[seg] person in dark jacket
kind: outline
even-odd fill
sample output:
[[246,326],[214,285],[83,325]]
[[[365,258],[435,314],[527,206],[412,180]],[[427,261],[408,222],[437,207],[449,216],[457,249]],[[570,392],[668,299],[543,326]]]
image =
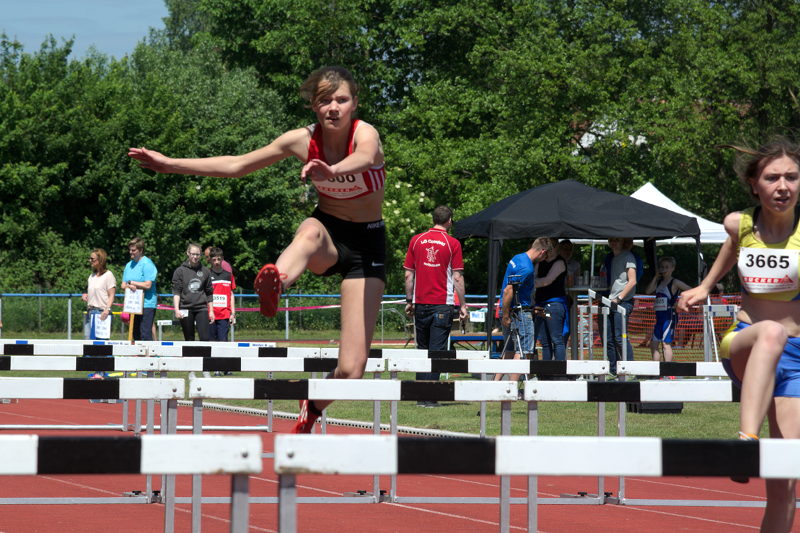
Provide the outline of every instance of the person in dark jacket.
[[212,338],[210,325],[215,320],[213,304],[213,289],[210,270],[201,264],[200,259],[202,254],[200,246],[195,243],[189,243],[186,253],[188,259],[175,270],[172,281],[174,309],[175,316],[180,322],[185,340],[195,340],[195,328],[201,341],[208,341]]

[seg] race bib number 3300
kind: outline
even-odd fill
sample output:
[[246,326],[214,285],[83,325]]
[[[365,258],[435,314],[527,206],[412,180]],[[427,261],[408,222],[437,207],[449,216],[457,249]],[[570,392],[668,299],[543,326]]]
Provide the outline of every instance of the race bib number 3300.
[[741,248],[739,253],[738,266],[741,283],[747,292],[755,294],[762,294],[798,290],[798,257],[800,251],[796,250],[752,248]]

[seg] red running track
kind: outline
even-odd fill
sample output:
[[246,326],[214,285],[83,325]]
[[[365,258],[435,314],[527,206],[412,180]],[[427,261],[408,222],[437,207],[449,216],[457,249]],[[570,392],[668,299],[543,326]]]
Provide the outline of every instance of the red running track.
[[[758,531],[762,508],[735,508],[597,505],[539,505],[539,532],[715,532]],[[363,531],[409,533],[476,531],[493,532],[499,531],[499,510],[494,504],[300,504],[298,514],[299,531],[306,533],[358,532]],[[0,533],[34,532],[51,533],[68,531],[72,533],[119,532],[162,532],[164,507],[160,504],[84,505],[5,505],[0,508]],[[114,497],[133,490],[145,491],[145,477],[136,475],[77,475],[69,476],[6,476],[0,479],[0,497]],[[747,500],[764,501],[764,482],[756,479],[745,485],[718,478],[669,478],[626,478],[626,497],[633,498]],[[0,424],[113,424],[121,421],[121,405],[72,400],[22,400],[17,403],[0,405]],[[492,476],[407,475],[398,477],[398,496],[499,496],[499,477]],[[305,475],[297,477],[298,496],[336,496],[359,490],[372,490],[371,476],[331,476]],[[585,491],[596,492],[596,478],[558,477],[539,477],[539,497],[546,498]],[[277,506],[272,504],[251,504],[250,532],[277,532]],[[229,530],[229,510],[226,504],[204,504],[202,532],[224,532]],[[277,477],[272,472],[272,460],[266,459],[263,474],[250,477],[250,491],[252,496],[277,496]],[[205,410],[204,423],[211,425],[255,425],[264,421],[252,416]],[[204,496],[229,496],[230,476],[203,476]],[[526,531],[527,506],[512,505],[511,531]],[[190,531],[191,517],[190,505],[177,505],[176,531]],[[526,498],[526,477],[512,477],[512,497]],[[177,496],[190,496],[191,477],[178,475]],[[118,431],[81,431],[49,430],[38,434],[92,434],[119,435]],[[179,425],[191,424],[191,408],[180,407]],[[264,451],[273,451],[273,434],[263,433]],[[605,491],[617,492],[617,478],[605,478]],[[288,431],[293,422],[276,419],[276,431]],[[328,426],[332,433],[351,433],[357,430]],[[381,478],[381,489],[389,490],[389,477]],[[160,488],[160,478],[154,478],[154,488]],[[2,433],[27,433],[6,430]]]

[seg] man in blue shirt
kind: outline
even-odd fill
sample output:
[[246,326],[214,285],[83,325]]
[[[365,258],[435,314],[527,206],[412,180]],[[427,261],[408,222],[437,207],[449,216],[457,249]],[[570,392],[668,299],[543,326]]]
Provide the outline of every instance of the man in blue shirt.
[[133,340],[152,340],[152,329],[157,303],[156,284],[157,270],[155,265],[148,257],[144,256],[144,241],[139,237],[134,237],[128,244],[131,261],[126,264],[123,274],[121,289],[144,290],[143,315],[134,315]]
[[[500,315],[503,328],[504,342],[503,358],[521,359],[523,353],[527,356],[533,352],[534,342],[534,336],[532,310],[532,304],[535,276],[535,264],[543,260],[552,248],[552,242],[550,238],[540,237],[535,240],[526,252],[516,255],[509,262],[504,276],[501,294],[501,306]],[[519,334],[522,354],[518,351],[512,336],[512,330],[516,330]],[[511,374],[510,379],[514,382],[519,378],[519,374]],[[518,304],[514,300],[514,294],[515,286],[518,299]],[[503,376],[497,373],[494,380],[500,380]]]

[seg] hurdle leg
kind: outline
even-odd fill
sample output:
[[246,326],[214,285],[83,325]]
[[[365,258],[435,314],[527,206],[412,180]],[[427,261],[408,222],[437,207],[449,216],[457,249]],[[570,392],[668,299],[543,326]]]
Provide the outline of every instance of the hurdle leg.
[[279,533],[296,533],[297,525],[296,476],[292,474],[281,474],[279,477],[279,494],[278,492],[279,504],[278,529]]
[[[533,532],[538,531],[538,476],[528,476],[528,531]],[[534,436],[538,435],[538,401],[528,402],[528,432],[529,436]]]
[[[397,436],[398,422],[398,402],[393,400],[390,403],[390,432],[392,436]],[[390,499],[393,503],[397,501],[397,474],[392,474],[390,478]],[[397,372],[393,371],[390,374],[390,379],[396,380],[398,376]]]
[[[381,402],[378,400],[373,401],[373,434],[379,437],[380,432]],[[380,475],[373,475],[373,499],[375,503],[379,503],[381,500],[380,485]],[[380,373],[376,372],[373,375],[373,379],[380,379]]]
[[[165,476],[165,480],[162,486],[162,495],[165,506],[165,533],[174,533],[175,507],[175,474],[170,474]],[[167,408],[167,413],[162,418],[166,418],[166,433],[175,435],[177,426],[177,399],[166,400]]]
[[[121,432],[127,432],[130,428],[129,424],[128,401],[126,400],[112,400],[115,402],[119,402],[122,407],[122,411]],[[124,373],[122,377],[126,377]],[[110,403],[113,401],[108,401]]]
[[[200,533],[202,516],[201,514],[202,494],[202,476],[199,474],[192,474],[192,533]],[[193,399],[193,421],[192,434],[202,434],[202,399]],[[232,490],[235,493],[237,476],[233,476],[234,478]],[[231,531],[234,531],[232,519]],[[232,516],[234,511],[232,501]],[[245,484],[248,478],[245,475]]]
[[232,477],[231,502],[231,522],[230,533],[247,533],[249,528],[249,478],[247,474],[234,474]]
[[[626,406],[625,402],[618,402],[618,436],[626,436]],[[618,493],[616,501],[612,498],[609,503],[623,503],[625,496],[625,479],[624,475],[619,477]],[[620,376],[620,381],[626,381],[626,376]]]
[[[272,433],[273,429],[273,399],[268,399],[267,402],[267,431]],[[273,372],[267,372],[267,379],[273,379]]]
[[[135,402],[135,412],[134,419],[135,417],[134,428],[134,435],[138,437],[141,433],[142,407],[142,400],[138,398]],[[141,372],[137,372],[137,378],[142,377]]]
[[[605,436],[606,429],[605,412],[606,409],[605,402],[598,402],[597,407],[598,427],[597,434],[601,437]],[[597,489],[597,493],[600,503],[604,503],[605,492],[604,489],[604,476],[598,476],[597,481],[598,484]],[[606,376],[599,376],[599,382],[606,382]]]
[[[480,423],[479,436],[482,438],[486,437],[486,402],[481,400],[479,409],[480,417]],[[481,373],[481,381],[487,381],[488,377],[485,373]]]
[[[500,482],[500,529],[501,533],[508,533],[510,530],[510,476],[502,475]],[[511,401],[501,401],[501,435],[511,435]]]
[[[147,425],[146,430],[148,434],[153,434],[154,430],[154,400],[147,400],[146,419],[146,423]],[[146,479],[146,493],[148,498],[152,499],[153,484],[152,479],[152,474],[147,474]],[[152,373],[148,373],[148,375],[152,375]]]

